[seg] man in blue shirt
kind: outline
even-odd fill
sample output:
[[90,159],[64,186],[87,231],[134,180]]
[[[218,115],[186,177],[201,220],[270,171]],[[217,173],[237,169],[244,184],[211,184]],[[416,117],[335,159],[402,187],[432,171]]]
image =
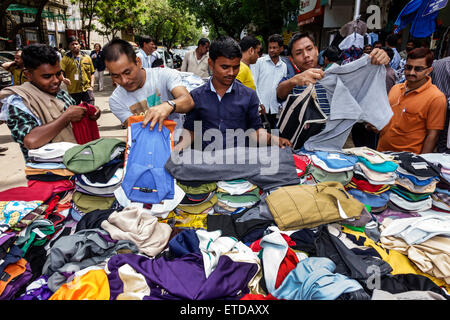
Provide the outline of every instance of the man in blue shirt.
[[209,81],[200,87],[190,92],[194,102],[195,108],[187,114],[184,125],[184,132],[179,143],[175,148],[179,150],[189,146],[194,140],[194,148],[200,147],[204,150],[208,145],[212,145],[217,149],[236,146],[239,137],[246,136],[253,142],[267,145],[292,146],[288,140],[269,134],[262,126],[258,111],[260,102],[255,91],[248,88],[235,79],[239,71],[242,54],[239,44],[233,39],[229,37],[221,37],[211,43],[208,62],[212,75]]

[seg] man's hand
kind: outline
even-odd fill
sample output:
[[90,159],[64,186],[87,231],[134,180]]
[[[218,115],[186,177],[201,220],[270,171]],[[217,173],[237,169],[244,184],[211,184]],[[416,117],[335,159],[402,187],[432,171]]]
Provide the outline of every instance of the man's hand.
[[265,112],[266,114],[266,110],[264,105],[262,104],[260,104],[259,107],[260,107],[259,110],[259,114],[260,116],[264,114]]
[[65,86],[70,86],[71,84],[71,80],[67,78],[64,77],[62,81],[67,85]]
[[90,119],[94,121],[98,120],[101,114],[101,110],[98,108],[100,107],[94,106],[96,108],[96,112],[88,117],[90,118]]
[[272,141],[271,142],[272,145],[277,145],[281,148],[284,149],[286,146],[291,147],[293,146],[291,142],[288,139],[272,135],[271,138]]
[[371,131],[375,133],[379,133],[380,132],[376,127],[369,123],[366,123],[365,125],[365,129],[369,131]]
[[311,84],[315,84],[318,80],[321,80],[324,76],[324,71],[320,69],[316,68],[312,68],[298,74],[291,78],[294,83],[298,86],[302,86]]
[[68,122],[77,122],[81,121],[85,114],[85,113],[87,110],[86,108],[74,105],[70,106],[69,106],[65,112],[63,114]]
[[378,48],[374,48],[369,55],[371,58],[371,63],[375,65],[385,65],[389,63],[390,61],[390,59],[386,52],[383,50]]
[[160,105],[149,108],[145,114],[144,121],[143,119],[142,126],[143,128],[146,127],[149,122],[150,122],[150,130],[153,130],[157,122],[159,124],[158,128],[160,132],[161,131],[163,126],[163,121],[167,119],[173,109],[171,105],[166,102],[165,102],[161,104]]

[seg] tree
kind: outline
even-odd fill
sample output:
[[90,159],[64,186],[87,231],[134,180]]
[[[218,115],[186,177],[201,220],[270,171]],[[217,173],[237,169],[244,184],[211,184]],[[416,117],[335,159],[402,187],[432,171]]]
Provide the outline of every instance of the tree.
[[93,19],[97,13],[98,8],[97,7],[100,0],[71,0],[72,5],[73,4],[79,4],[81,16],[82,29],[87,31],[87,42],[86,44],[89,49],[90,47],[90,35],[95,26],[92,23]]
[[170,2],[173,6],[189,12],[196,17],[198,26],[208,26],[214,35],[223,35],[225,34],[235,38],[239,38],[239,36],[244,27],[250,22],[246,11],[243,7],[243,0],[170,0]]
[[209,26],[215,36],[225,34],[235,38],[239,38],[240,34],[244,28],[250,25],[255,27],[255,35],[260,34],[265,40],[270,35],[274,33],[281,33],[283,25],[283,18],[288,12],[297,9],[299,4],[298,0],[282,0],[278,1],[268,0],[170,0],[173,5],[189,11],[197,18],[198,23]]
[[137,22],[142,20],[142,14],[145,10],[140,0],[103,0],[98,2],[96,9],[96,13],[99,19],[99,21],[105,29],[97,31],[102,35],[106,36],[108,41],[117,36],[118,32],[128,29],[136,24]]
[[145,34],[150,35],[162,43],[169,48],[173,47],[177,43],[184,43],[198,40],[201,36],[201,29],[196,26],[195,18],[179,8],[171,6],[168,0],[144,0],[143,4],[145,8],[145,12],[141,15],[142,19],[135,24],[134,28],[136,33],[144,35]]
[[[34,21],[21,23],[22,22],[17,22],[9,10],[7,10],[10,5],[16,3],[16,1],[6,0],[2,0],[0,7],[0,36],[7,38],[11,41],[7,41],[7,49],[11,50],[15,50],[15,38],[18,33],[25,28],[34,27],[38,27],[39,31],[40,40],[43,41],[42,36],[43,32],[42,27],[42,13],[46,4],[48,3],[48,0],[38,0],[34,2],[35,7],[37,11],[35,15]],[[9,32],[7,32],[6,23],[7,19],[10,21],[11,25]]]

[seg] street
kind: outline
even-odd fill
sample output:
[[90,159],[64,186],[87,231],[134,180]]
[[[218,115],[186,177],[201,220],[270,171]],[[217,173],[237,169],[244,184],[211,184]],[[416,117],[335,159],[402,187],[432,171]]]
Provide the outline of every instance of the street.
[[[7,151],[0,154],[0,191],[2,191],[13,187],[26,186],[27,182],[24,171],[25,167],[25,162],[19,146],[20,145],[12,140],[10,131],[6,124],[2,124],[0,127],[0,147],[8,147]],[[94,93],[96,100],[96,105],[101,108],[102,114],[98,121],[97,120],[101,137],[112,137],[126,140],[126,130],[120,128],[120,122],[109,110],[108,101],[110,96],[114,89],[111,79],[107,71],[105,71],[104,84],[104,91],[100,92],[97,91],[97,84],[96,84]],[[65,89],[64,83],[61,88]]]

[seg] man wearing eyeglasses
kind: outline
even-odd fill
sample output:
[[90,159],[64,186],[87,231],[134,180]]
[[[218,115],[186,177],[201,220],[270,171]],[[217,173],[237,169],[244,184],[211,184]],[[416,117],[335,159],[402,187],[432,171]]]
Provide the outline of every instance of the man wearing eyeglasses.
[[397,152],[404,151],[412,152],[417,154],[432,153],[435,147],[440,132],[444,127],[446,115],[446,97],[431,81],[430,74],[433,70],[432,65],[434,57],[432,51],[426,48],[417,48],[408,53],[407,59],[404,70],[406,82],[393,86],[389,94],[389,100],[394,114],[389,124],[381,131],[377,149],[379,151],[393,151]]

